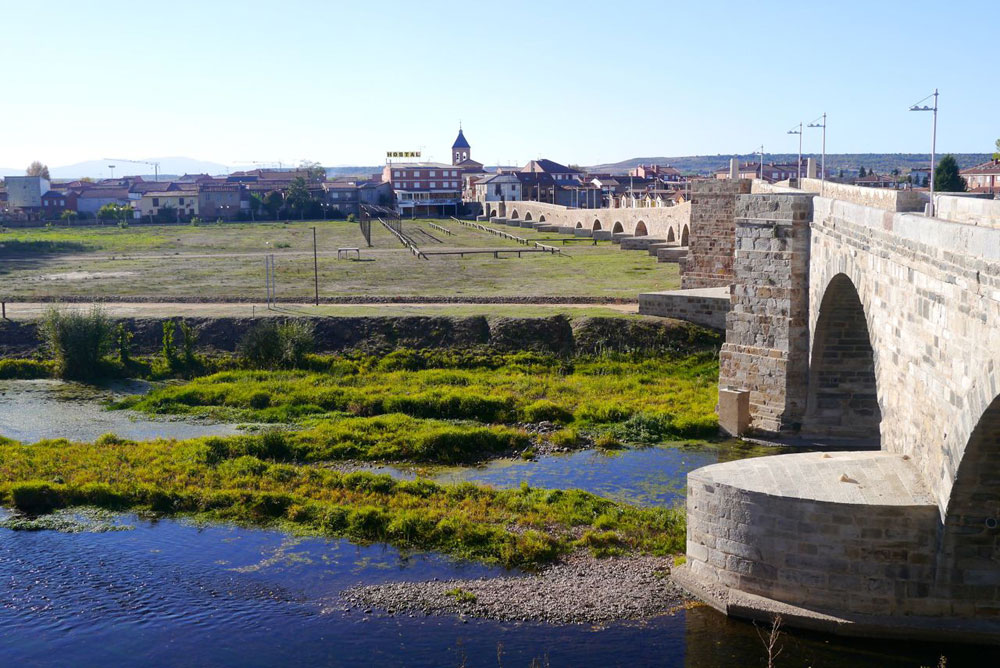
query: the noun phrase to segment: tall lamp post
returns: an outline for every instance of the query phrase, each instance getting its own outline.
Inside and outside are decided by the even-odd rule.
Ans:
[[[933,111],[931,156],[930,165],[929,185],[930,201],[928,211],[928,215],[933,217],[935,212],[935,203],[934,199],[935,185],[936,149],[936,131],[938,107],[938,89],[935,89],[934,93],[924,98],[911,106],[909,111]],[[933,106],[926,105],[920,106],[926,101],[933,96]]]
[[[802,146],[803,124],[800,122],[797,130],[793,128],[787,132],[787,134],[794,135],[798,135],[799,139],[799,144],[797,168],[797,187],[801,187],[801,181],[802,175],[801,171],[802,157]]]
[[[825,152],[826,138],[827,116],[825,111],[822,116],[807,125],[808,128],[822,128],[822,148],[821,171],[821,195],[825,188],[825,178],[826,174],[825,165]],[[822,118],[822,123],[818,122]]]

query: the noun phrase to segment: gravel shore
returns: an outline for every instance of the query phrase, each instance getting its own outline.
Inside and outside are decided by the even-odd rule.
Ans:
[[[539,573],[520,576],[463,580],[431,581],[360,586],[341,592],[347,608],[369,613],[375,610],[391,614],[455,615],[509,621],[537,621],[557,624],[604,623],[619,620],[637,620],[668,612],[685,603],[687,597],[669,579],[671,559],[652,557],[629,557],[597,559],[584,555],[576,555]]]

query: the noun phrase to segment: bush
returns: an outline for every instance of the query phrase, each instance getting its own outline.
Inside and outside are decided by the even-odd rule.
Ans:
[[[314,325],[310,322],[301,318],[280,323],[270,320],[265,320],[248,331],[239,344],[238,353],[244,364],[253,368],[268,369],[301,367],[304,363],[307,355],[314,347]]]
[[[676,431],[673,424],[672,416],[664,414],[660,415],[636,414],[615,428],[614,435],[624,441],[636,443],[657,443],[663,441],[669,436],[676,435]]]
[[[51,362],[43,362],[35,360],[25,359],[2,359],[0,362],[0,379],[30,379],[47,378],[52,376],[56,366]]]
[[[46,345],[55,360],[58,374],[63,378],[76,379],[89,379],[100,375],[102,368],[102,361],[111,348],[113,339],[113,329],[112,322],[99,307],[94,306],[89,313],[72,312],[66,313],[52,307],[47,313],[41,325],[41,332]]]
[[[350,215],[349,213],[346,219],[347,222],[352,223],[357,222],[357,218],[356,218],[355,214],[351,213]]]
[[[23,512],[32,515],[39,515],[46,514],[56,509],[66,505],[66,486],[52,484],[40,481],[28,481],[11,485],[10,490],[11,503],[14,507]]]
[[[573,413],[570,411],[549,400],[538,400],[522,409],[522,417],[525,422],[534,423],[546,421],[552,422],[565,423],[569,422],[573,420]]]

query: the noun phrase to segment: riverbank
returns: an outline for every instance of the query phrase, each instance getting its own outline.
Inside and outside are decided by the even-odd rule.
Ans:
[[[645,619],[670,612],[686,605],[690,599],[669,579],[672,558],[647,557],[613,557],[598,559],[576,553],[538,573],[512,577],[435,580],[358,586],[343,592],[344,609],[368,614],[377,611],[387,614],[453,615],[503,621],[540,622],[551,624],[604,624],[615,621]]]
[[[486,348],[503,351],[532,350],[561,354],[584,354],[609,351],[645,350],[649,353],[717,348],[721,342],[718,334],[681,321],[644,316],[618,317],[571,317],[561,314],[547,317],[461,316],[446,315],[313,317],[292,312],[283,315],[288,318],[307,318],[314,326],[315,352],[329,354],[353,350],[384,353],[399,348]],[[132,334],[131,345],[136,354],[158,353],[162,343],[163,323],[169,320],[182,320],[192,328],[199,353],[207,354],[234,353],[244,334],[260,321],[256,317],[154,317],[117,319]],[[0,357],[21,357],[40,353],[42,345],[37,319],[0,321]]]

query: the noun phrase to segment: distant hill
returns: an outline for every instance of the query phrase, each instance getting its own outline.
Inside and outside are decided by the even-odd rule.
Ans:
[[[930,160],[929,154],[919,154],[864,153],[860,154],[826,154],[827,169],[836,172],[842,169],[848,174],[856,172],[861,165],[868,171],[873,169],[878,173],[889,173],[896,168],[905,173],[914,167],[926,167]],[[669,164],[686,174],[709,174],[718,169],[728,166],[731,155],[655,157],[634,158],[618,162],[592,166],[585,168],[592,172],[624,173],[640,164]],[[960,167],[964,168],[984,162],[991,158],[990,154],[982,153],[959,153],[954,155]],[[798,156],[794,154],[783,153],[777,154],[765,153],[765,162],[786,163],[794,163]],[[736,155],[742,162],[759,161],[758,155]],[[803,158],[815,157],[819,163],[820,156],[815,154],[803,154]]]

